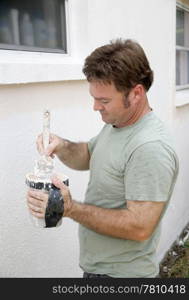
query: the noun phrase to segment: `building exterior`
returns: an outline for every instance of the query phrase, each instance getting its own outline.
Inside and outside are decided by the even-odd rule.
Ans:
[[[78,265],[78,247],[77,224],[68,219],[64,219],[61,227],[52,229],[38,229],[31,224],[26,204],[26,196],[25,177],[26,173],[31,171],[38,156],[35,144],[36,137],[42,129],[42,116],[44,109],[48,108],[51,112],[51,129],[54,133],[74,141],[85,141],[97,134],[103,125],[97,113],[92,111],[92,100],[88,92],[88,85],[81,71],[84,59],[93,49],[116,38],[132,38],[139,42],[143,47],[149,59],[155,78],[153,85],[148,94],[149,102],[154,110],[170,129],[174,135],[176,147],[180,162],[180,172],[171,202],[163,221],[163,231],[158,250],[158,256],[160,261],[166,252],[188,222],[189,216],[188,188],[189,168],[189,143],[188,139],[189,117],[189,94],[186,62],[187,62],[188,44],[181,45],[176,43],[176,26],[180,35],[187,26],[187,13],[189,9],[189,0],[183,0],[122,0],[66,0],[66,33],[67,53],[35,51],[18,48],[14,49],[0,48],[0,135],[1,139],[0,156],[0,187],[0,277],[80,277],[82,273]],[[82,201],[88,181],[88,172],[80,172],[69,169],[55,160],[56,169],[68,175],[70,179],[70,189],[74,198]],[[184,78],[180,75],[185,67]],[[186,15],[183,22],[183,9]],[[176,15],[176,4],[179,11]],[[176,24],[176,17],[180,25]],[[176,89],[176,75],[178,80]]]

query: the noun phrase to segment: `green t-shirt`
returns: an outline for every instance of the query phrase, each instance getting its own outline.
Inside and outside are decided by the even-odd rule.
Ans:
[[[114,128],[112,125],[106,124],[98,135],[89,141],[88,146],[91,155],[90,162],[90,177],[84,203],[90,204],[101,207],[118,209],[126,207],[127,200],[150,201],[166,201],[168,205],[178,173],[178,160],[173,147],[170,135],[166,130],[163,124],[152,111],[137,122],[132,125],[121,128]],[[80,267],[87,272],[99,274],[106,274],[112,277],[122,277],[126,278],[143,277],[155,277],[159,271],[159,264],[156,257],[156,250],[159,240],[161,223],[160,221],[150,238],[142,242],[130,240],[115,238],[97,233],[79,224],[80,254]]]

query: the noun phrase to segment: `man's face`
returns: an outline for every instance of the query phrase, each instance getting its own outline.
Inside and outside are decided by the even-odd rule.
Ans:
[[[126,106],[125,104],[126,100],[124,94],[121,92],[117,91],[117,90],[113,83],[111,84],[105,84],[100,82],[94,81],[93,81],[89,83],[89,90],[91,95],[94,99],[94,107],[93,107],[95,111],[99,111],[102,117],[102,120],[106,123],[114,125],[117,127],[121,127],[129,120],[131,111],[130,112],[131,108]]]

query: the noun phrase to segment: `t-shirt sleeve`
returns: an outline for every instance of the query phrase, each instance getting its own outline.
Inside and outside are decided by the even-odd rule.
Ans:
[[[98,136],[98,135],[92,138],[88,141],[88,148],[90,155],[91,155],[97,142]]]
[[[176,160],[174,154],[170,149],[170,148],[159,141],[149,142],[137,148],[132,154],[126,166],[124,179],[125,183],[125,194],[126,200],[153,201],[167,201],[170,193],[176,172]]]

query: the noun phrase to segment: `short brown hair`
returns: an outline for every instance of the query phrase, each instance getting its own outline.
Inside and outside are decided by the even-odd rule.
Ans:
[[[83,68],[83,72],[89,82],[94,80],[97,81],[101,81],[104,83],[113,83],[118,91],[124,91],[133,88],[137,84],[142,84],[147,92],[148,91],[153,81],[153,72],[150,67],[148,60],[142,47],[138,43],[130,39],[126,40],[118,39],[96,49],[86,58],[85,63]]]

